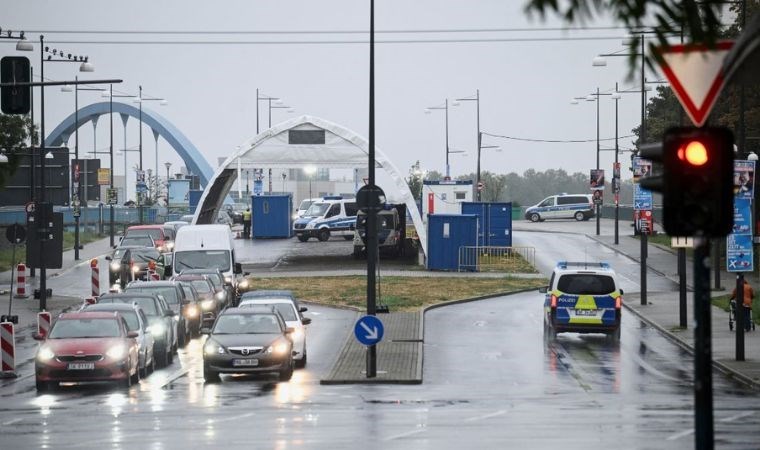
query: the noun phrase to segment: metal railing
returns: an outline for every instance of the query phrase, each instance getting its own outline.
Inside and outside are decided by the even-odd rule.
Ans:
[[[525,265],[535,266],[535,247],[524,247],[464,246],[459,248],[458,267],[458,271],[491,272],[521,272]]]

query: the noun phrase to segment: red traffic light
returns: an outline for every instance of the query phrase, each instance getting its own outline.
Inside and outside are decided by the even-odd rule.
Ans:
[[[677,151],[677,156],[679,160],[685,161],[694,166],[701,166],[707,163],[709,158],[706,146],[700,140],[692,140],[687,142],[686,142],[679,147]]]

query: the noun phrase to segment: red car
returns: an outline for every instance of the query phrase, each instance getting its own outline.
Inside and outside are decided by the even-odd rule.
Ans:
[[[135,225],[127,228],[124,237],[141,236],[149,236],[154,240],[155,246],[160,252],[164,252],[171,251],[173,244],[169,235],[169,231],[162,225]]]
[[[113,381],[126,388],[139,380],[137,331],[129,331],[124,318],[116,312],[83,312],[63,313],[57,318],[47,337],[34,333],[34,340],[44,341],[39,347],[35,359],[36,387],[38,391],[45,391],[56,386],[61,382],[100,381]]]

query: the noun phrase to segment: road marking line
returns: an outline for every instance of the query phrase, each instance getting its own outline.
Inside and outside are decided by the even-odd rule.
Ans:
[[[22,418],[17,418],[3,423],[2,425],[4,426],[8,426],[19,422],[23,420]]]
[[[746,417],[753,415],[754,415],[754,411],[750,411],[748,412],[740,413],[736,415],[725,418],[720,420],[722,422],[730,422]]]
[[[694,434],[694,429],[689,429],[691,430],[686,430],[675,434],[670,436],[665,440],[671,441],[676,440],[689,435]]]
[[[472,422],[477,421],[484,420],[502,415],[506,413],[508,411],[504,410],[499,410],[499,411],[492,413],[480,416],[472,417],[465,419],[465,422]]]
[[[159,388],[163,388],[181,377],[189,373],[189,368],[187,367],[182,367],[166,377],[168,378],[162,384],[157,387]]]
[[[426,431],[426,429],[424,425],[423,425],[418,428],[414,430],[407,432],[391,436],[383,440],[388,441],[395,440],[413,435]]]
[[[249,413],[243,414],[236,416],[229,417],[221,419],[211,419],[211,423],[215,424],[217,423],[221,423],[236,420],[238,420],[249,417],[253,416],[255,415],[254,411]]]

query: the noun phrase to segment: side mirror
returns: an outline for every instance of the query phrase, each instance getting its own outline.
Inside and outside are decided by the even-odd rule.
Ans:
[[[211,328],[207,327],[203,327],[200,329],[200,333],[206,335],[211,334]]]
[[[136,331],[128,331],[127,336],[129,338],[135,338],[139,337],[139,333]]]
[[[301,321],[303,325],[309,325],[312,321],[312,319],[311,318],[304,317]]]
[[[303,313],[304,312],[308,311],[308,308],[303,306],[300,306],[299,308],[299,312]]]
[[[166,311],[165,316],[172,317],[176,315],[176,313],[172,310],[170,309]]]
[[[114,259],[110,256],[105,256],[105,258],[104,259],[108,261],[112,261]]]
[[[32,335],[33,340],[42,341],[46,339],[46,335],[42,335],[36,332],[35,331]]]
[[[538,291],[541,293],[546,293],[548,292],[548,288],[547,286],[543,286],[538,289]]]
[[[620,295],[624,295],[624,292],[622,288],[620,290],[619,288]]]
[[[234,273],[237,274],[242,274],[242,267],[241,263],[235,263],[234,269]]]

